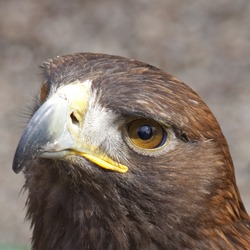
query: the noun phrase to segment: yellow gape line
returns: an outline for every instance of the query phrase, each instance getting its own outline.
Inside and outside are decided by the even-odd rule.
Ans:
[[[81,155],[92,162],[105,169],[115,171],[122,173],[126,173],[128,171],[128,167],[124,165],[118,163],[114,161],[110,158],[108,156],[98,157],[85,153],[78,152],[81,154],[79,155]]]

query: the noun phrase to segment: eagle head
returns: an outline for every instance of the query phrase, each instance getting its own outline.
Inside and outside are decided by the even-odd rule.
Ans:
[[[216,120],[207,106],[194,91],[174,77],[148,64],[116,56],[88,53],[56,57],[42,64],[44,79],[34,105],[31,117],[17,147],[13,162],[13,170],[17,173],[22,170],[26,178],[25,187],[28,191],[27,208],[27,216],[31,221],[33,232],[32,243],[33,249],[199,249],[250,249],[250,221],[242,202],[235,181],[234,169],[226,141]]]

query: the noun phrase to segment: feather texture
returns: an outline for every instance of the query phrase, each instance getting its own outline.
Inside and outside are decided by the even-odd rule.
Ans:
[[[64,160],[45,159],[37,157],[28,163],[24,170],[26,179],[25,188],[28,192],[27,215],[33,229],[32,246],[36,250],[53,249],[163,249],[250,249],[250,221],[243,204],[236,184],[233,164],[226,141],[216,120],[210,110],[194,91],[174,77],[150,65],[120,57],[100,54],[84,53],[58,57],[43,63],[44,80],[42,91],[34,109],[35,111],[62,86],[78,81],[82,82],[92,79],[92,92],[98,96],[98,105],[116,115],[109,126],[114,126],[114,134],[121,133],[120,124],[124,119],[141,118],[153,119],[168,126],[173,131],[175,143],[173,147],[154,155],[141,154],[128,147],[122,135],[116,145],[112,145],[113,139],[111,134],[101,145],[110,155],[114,154],[117,161],[127,166],[129,171],[124,174],[99,168],[95,164],[80,156],[73,155]],[[98,135],[107,131],[93,131]]]

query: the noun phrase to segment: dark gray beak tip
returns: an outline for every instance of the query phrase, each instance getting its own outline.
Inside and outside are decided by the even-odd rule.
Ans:
[[[24,161],[23,156],[24,156],[22,148],[18,145],[18,146],[15,153],[12,165],[12,169],[17,175],[25,166],[24,162],[26,162],[27,162],[25,158],[25,161]],[[27,158],[28,157],[24,157],[26,158]]]
[[[21,171],[22,167],[21,169],[20,167],[13,164],[12,167],[13,171],[17,174]]]
[[[55,145],[55,142],[59,141],[62,136],[63,142],[66,141],[67,147],[72,141],[71,137],[69,133],[65,128],[67,123],[68,111],[68,101],[60,97],[56,96],[53,99],[53,97],[44,103],[36,112],[32,117],[28,123],[18,144],[14,157],[13,161],[12,168],[15,173],[18,173],[30,165],[33,160],[43,154],[45,150]]]
[[[39,153],[38,147],[39,147],[36,142],[37,136],[39,140],[40,138],[30,131],[31,126],[28,124],[18,144],[13,160],[12,167],[13,171],[17,174],[27,166]]]

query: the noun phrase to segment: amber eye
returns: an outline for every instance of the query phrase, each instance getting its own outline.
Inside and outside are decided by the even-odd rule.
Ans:
[[[136,119],[127,124],[127,129],[128,135],[132,143],[137,147],[144,149],[155,149],[164,145],[167,140],[168,136],[167,132],[160,124],[153,120],[149,119]]]

